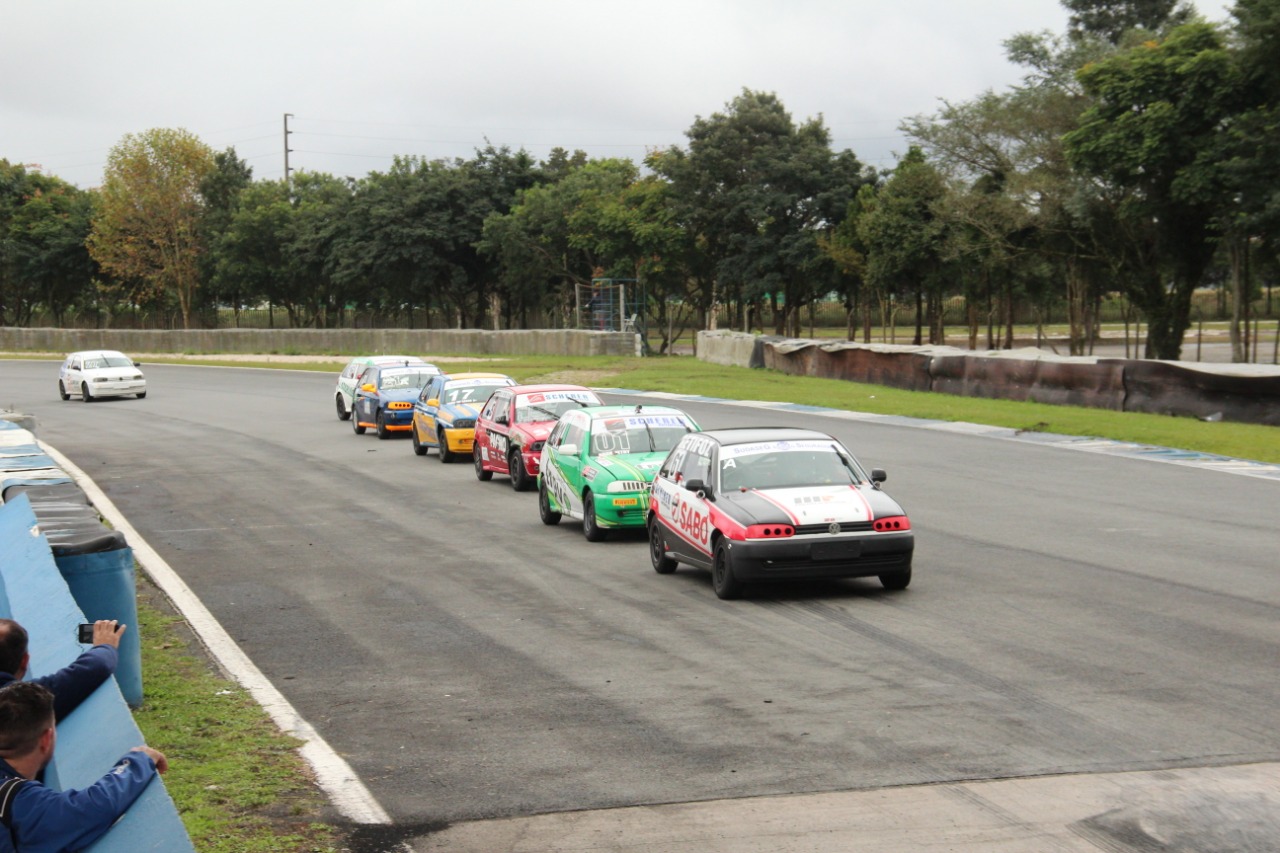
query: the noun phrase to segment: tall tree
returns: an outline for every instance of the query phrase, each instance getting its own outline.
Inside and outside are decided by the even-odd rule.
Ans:
[[[1215,140],[1230,114],[1238,80],[1220,34],[1209,24],[1195,23],[1176,28],[1162,41],[1145,43],[1082,69],[1079,80],[1095,100],[1083,116],[1080,127],[1064,137],[1067,154],[1073,166],[1122,193],[1117,215],[1138,235],[1149,235],[1135,279],[1127,283],[1132,300],[1143,310],[1148,322],[1147,357],[1177,360],[1190,318],[1191,298],[1216,250],[1217,236],[1214,226],[1223,199],[1224,177]]]
[[[1075,37],[1092,36],[1101,38],[1112,44],[1120,44],[1125,35],[1135,30],[1154,32],[1166,27],[1180,25],[1189,21],[1195,12],[1182,0],[1061,0],[1061,4],[1070,12],[1069,29]]]
[[[191,313],[199,283],[199,258],[204,249],[202,181],[215,166],[211,149],[192,134],[182,129],[153,129],[143,133],[127,135],[110,151],[89,241],[89,253],[106,270],[134,285],[140,301],[177,305],[184,328],[190,328]]]
[[[216,308],[218,301],[229,303],[233,309],[236,326],[239,325],[240,309],[244,299],[238,279],[218,277],[218,261],[212,250],[216,245],[219,236],[226,232],[238,207],[241,194],[252,184],[252,168],[236,155],[235,148],[229,148],[213,155],[213,167],[201,182],[200,194],[204,201],[204,213],[202,219],[203,240],[207,250],[201,257],[201,275],[203,296]]]

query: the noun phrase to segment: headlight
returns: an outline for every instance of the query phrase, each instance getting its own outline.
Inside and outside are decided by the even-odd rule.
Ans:
[[[536,441],[528,448],[530,452],[537,453],[541,451],[545,445],[545,441]]]
[[[475,427],[475,418],[467,418],[465,419],[459,419],[454,421],[452,428],[459,429],[471,429]]]

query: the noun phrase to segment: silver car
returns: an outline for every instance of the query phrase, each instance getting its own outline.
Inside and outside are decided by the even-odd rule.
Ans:
[[[108,350],[70,352],[60,367],[58,389],[61,400],[68,400],[73,395],[79,395],[84,402],[92,402],[95,398],[134,395],[140,399],[146,397],[147,389],[145,377],[137,363],[120,352]]]

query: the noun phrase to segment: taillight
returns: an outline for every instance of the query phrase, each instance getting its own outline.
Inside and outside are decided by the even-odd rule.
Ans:
[[[874,520],[874,530],[884,532],[906,531],[911,529],[909,518],[906,516],[892,516]]]
[[[764,539],[783,538],[793,536],[795,531],[791,525],[777,524],[756,524],[747,527],[745,538],[750,539]]]

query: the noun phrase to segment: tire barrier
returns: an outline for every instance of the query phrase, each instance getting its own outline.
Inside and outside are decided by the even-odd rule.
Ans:
[[[1056,356],[1034,348],[979,353],[950,347],[824,342],[726,332],[699,332],[697,346],[698,358],[716,363],[769,368],[786,374],[841,379],[903,389],[996,399],[1004,399],[1280,426],[1280,368],[1266,365],[1193,364],[1151,360]]]
[[[6,505],[21,496],[33,512],[56,567],[73,598],[88,620],[115,619],[132,627],[122,636],[115,679],[123,696],[131,707],[139,707],[143,700],[140,637],[138,633],[133,554],[122,533],[107,527],[82,491],[37,444],[32,433],[8,421],[0,420],[0,500]]]

